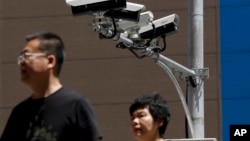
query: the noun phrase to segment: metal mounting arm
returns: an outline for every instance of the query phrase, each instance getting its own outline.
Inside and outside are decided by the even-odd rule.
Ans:
[[[192,77],[196,76],[201,77],[199,76],[204,76],[204,74],[201,74],[199,70],[197,74],[197,71],[192,70],[172,60],[161,54],[157,53],[153,51],[153,47],[147,47],[145,51],[145,55],[149,56],[156,60],[156,63],[165,70],[165,71],[170,77],[174,84],[176,88],[182,104],[185,112],[188,124],[190,130],[191,138],[195,138],[194,129],[193,123],[192,122],[191,115],[186,102],[184,95],[180,86],[175,76],[172,71],[173,69],[179,72],[185,76],[188,77]],[[206,74],[208,73],[204,72],[206,76]]]

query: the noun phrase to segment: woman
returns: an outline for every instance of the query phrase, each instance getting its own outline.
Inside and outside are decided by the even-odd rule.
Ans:
[[[168,106],[166,101],[157,93],[156,94],[148,95],[143,95],[139,97],[137,97],[131,105],[129,110],[131,118],[131,128],[133,135],[137,141],[161,141],[165,140],[164,138],[164,134],[170,118],[170,114]]]

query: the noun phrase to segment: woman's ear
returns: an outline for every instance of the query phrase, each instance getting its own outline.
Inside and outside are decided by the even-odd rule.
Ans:
[[[158,119],[157,121],[158,123],[158,127],[161,127],[163,124],[163,120],[162,119]]]

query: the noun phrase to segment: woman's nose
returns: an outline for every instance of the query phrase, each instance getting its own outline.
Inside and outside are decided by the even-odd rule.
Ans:
[[[132,125],[135,125],[139,123],[139,119],[137,118],[133,118],[131,121]]]

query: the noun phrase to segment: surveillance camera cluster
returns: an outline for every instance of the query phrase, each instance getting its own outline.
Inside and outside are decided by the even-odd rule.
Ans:
[[[178,28],[178,24],[179,20],[178,15],[174,14],[155,20],[152,11],[146,11],[145,5],[128,2],[125,0],[66,0],[66,2],[71,8],[73,16],[88,15],[93,15],[94,19],[92,23],[92,27],[95,32],[99,33],[99,39],[112,39],[118,41],[117,47],[124,48],[128,49],[134,53],[136,53],[132,50],[145,49],[148,47],[157,46],[160,38],[163,38],[164,46],[163,48],[156,47],[158,52],[162,52],[165,48],[166,44],[165,41],[165,37],[173,33],[177,32]]]

